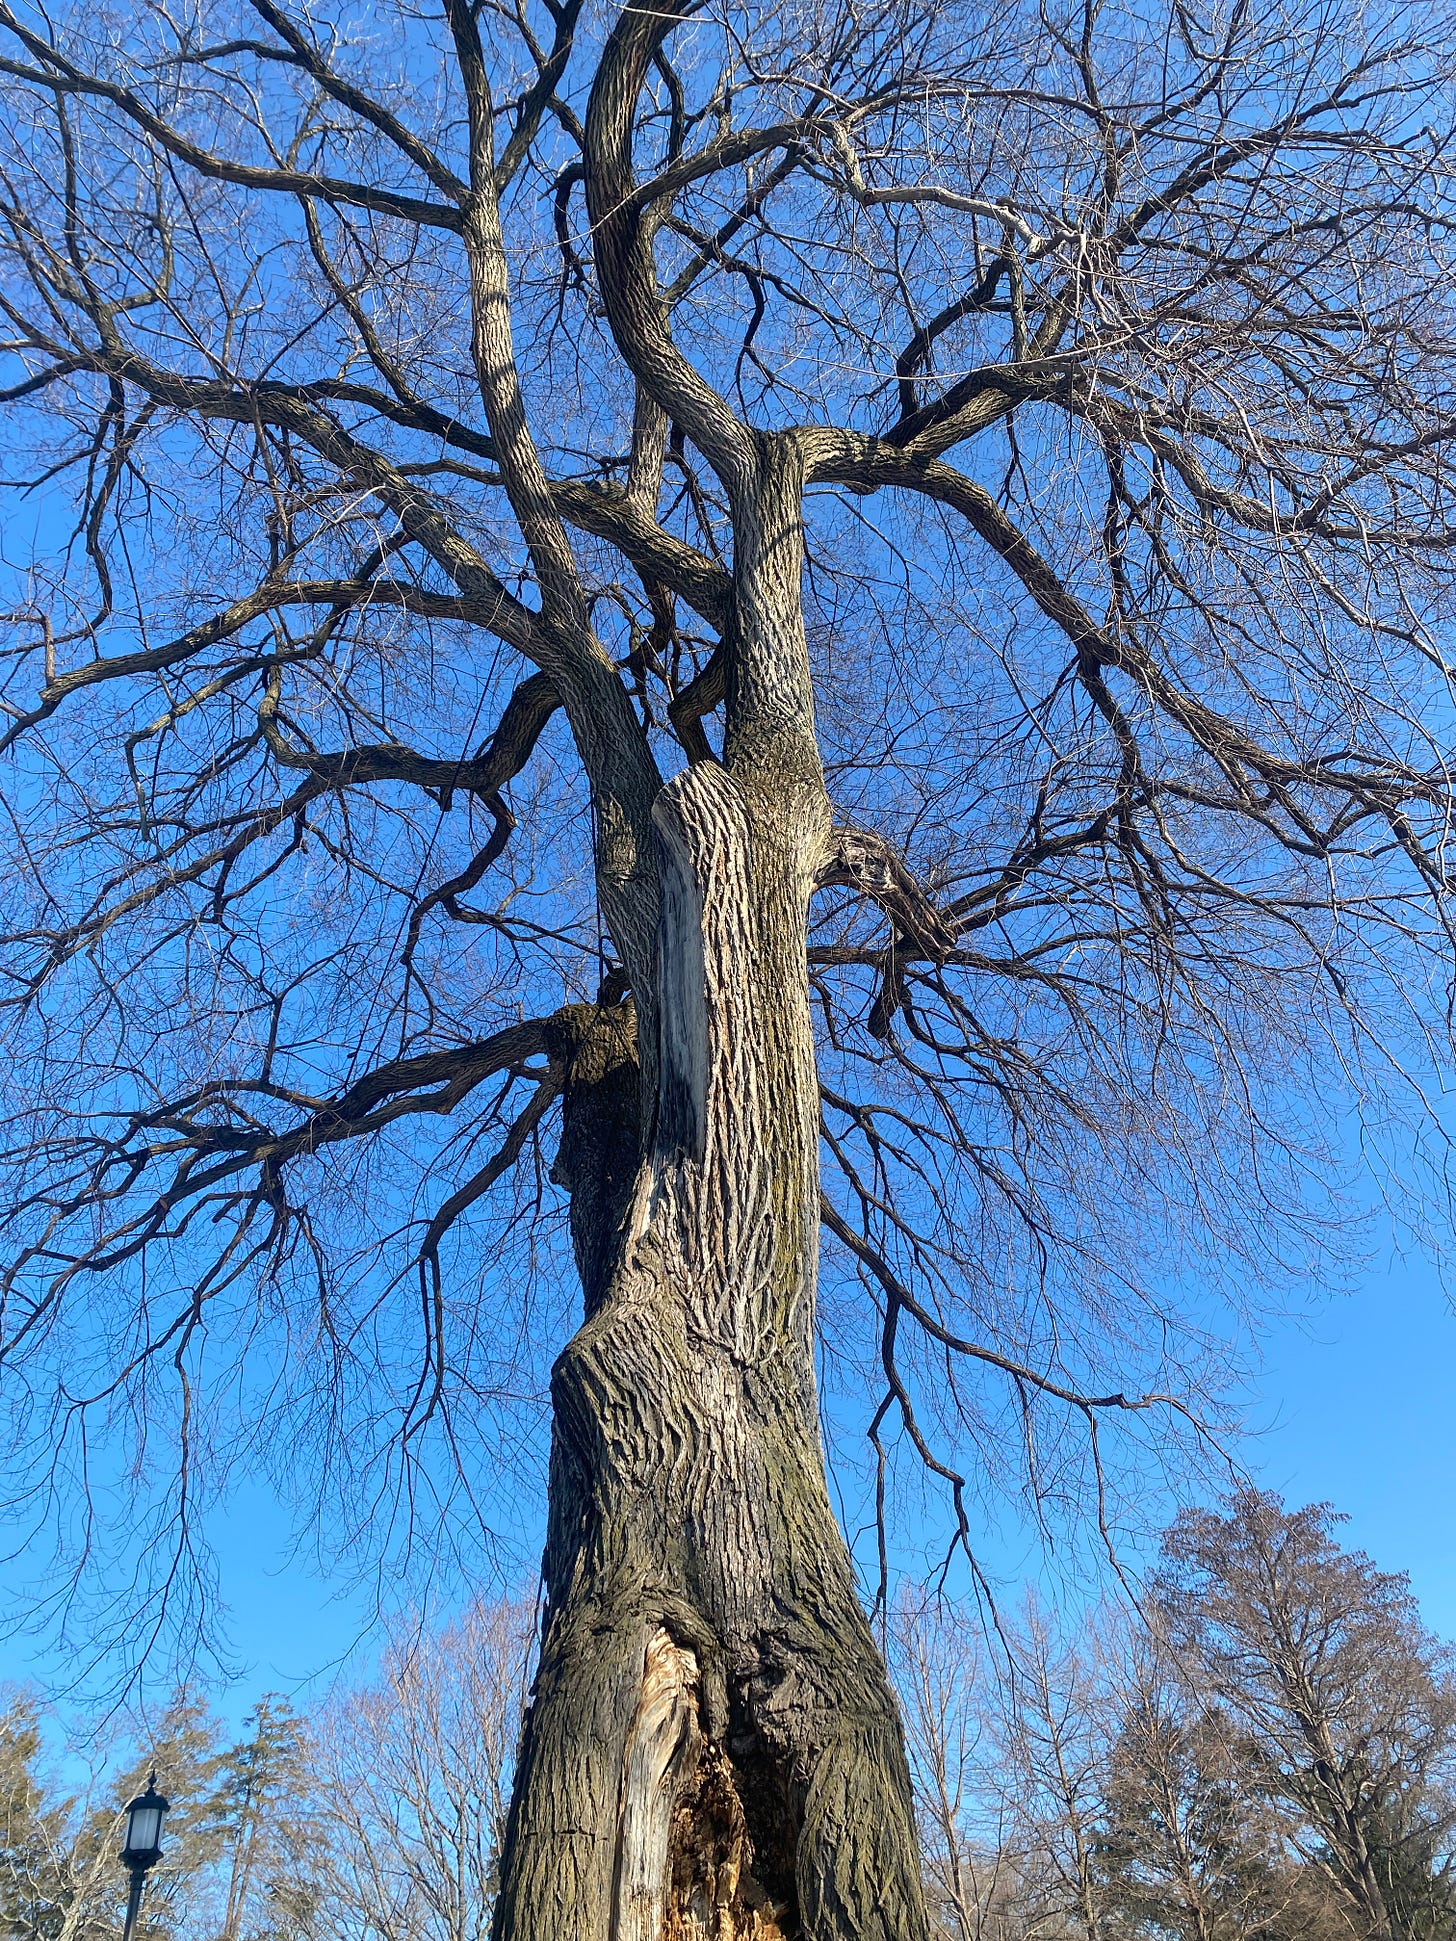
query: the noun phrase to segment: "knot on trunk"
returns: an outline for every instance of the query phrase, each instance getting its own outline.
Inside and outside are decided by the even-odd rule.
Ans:
[[[874,901],[892,922],[898,934],[935,962],[943,962],[957,946],[958,934],[954,923],[941,912],[894,845],[875,832],[852,825],[834,827],[816,879],[818,887],[842,886],[852,888]]]
[[[868,1029],[877,1039],[887,1037],[894,1012],[904,1000],[903,965],[908,956],[920,955],[944,964],[956,947],[959,935],[953,922],[941,912],[894,846],[879,834],[849,824],[834,828],[816,880],[818,887],[842,886],[852,888],[874,901],[891,921],[893,937],[884,958],[881,983],[868,1019]]]

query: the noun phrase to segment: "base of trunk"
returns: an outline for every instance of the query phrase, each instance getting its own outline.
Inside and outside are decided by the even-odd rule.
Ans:
[[[918,1941],[927,1931],[907,1767],[895,1701],[857,1595],[847,1552],[828,1499],[817,1436],[792,1379],[754,1379],[680,1334],[681,1305],[672,1289],[658,1305],[609,1306],[586,1325],[558,1364],[546,1634],[513,1807],[497,1930],[498,1941]]]

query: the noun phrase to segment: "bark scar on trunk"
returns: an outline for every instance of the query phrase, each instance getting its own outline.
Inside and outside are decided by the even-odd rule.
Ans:
[[[648,1640],[641,1691],[625,1746],[619,1819],[617,1872],[612,1941],[662,1941],[669,1882],[669,1849],[675,1804],[684,1775],[695,1765],[700,1737],[697,1720],[698,1665],[693,1652],[678,1647],[666,1631],[659,1628]]]
[[[674,1815],[670,1853],[671,1883],[662,1941],[787,1941],[798,1930],[787,1906],[777,1903],[750,1868],[755,1854],[738,1788],[738,1775],[723,1747],[704,1741],[687,1791],[680,1799]]]
[[[661,1056],[657,1142],[665,1153],[703,1159],[710,1060],[703,919],[704,886],[699,877],[693,839],[696,832],[684,814],[683,797],[712,796],[692,770],[665,786],[654,807],[653,818],[657,839],[660,892],[658,943],[658,984]],[[725,788],[731,808],[738,806]]]
[[[640,1694],[624,1751],[612,1941],[788,1941],[787,1909],[776,1904],[751,1871],[753,1849],[732,1763],[724,1749],[705,1736],[700,1722],[701,1677],[696,1656],[660,1628],[648,1639]]]

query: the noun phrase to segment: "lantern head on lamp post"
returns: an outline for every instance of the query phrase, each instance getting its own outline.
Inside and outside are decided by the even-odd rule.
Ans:
[[[170,1802],[156,1790],[156,1774],[153,1770],[146,1790],[131,1800],[126,1809],[126,1834],[120,1857],[130,1876],[128,1900],[123,1941],[132,1941],[147,1876],[160,1857],[162,1825]]]

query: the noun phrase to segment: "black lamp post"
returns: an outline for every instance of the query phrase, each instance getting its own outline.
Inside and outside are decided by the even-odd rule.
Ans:
[[[132,1941],[147,1876],[160,1857],[162,1825],[170,1802],[155,1789],[156,1774],[153,1770],[146,1790],[128,1804],[126,1834],[120,1857],[130,1876],[128,1899],[123,1941]]]

